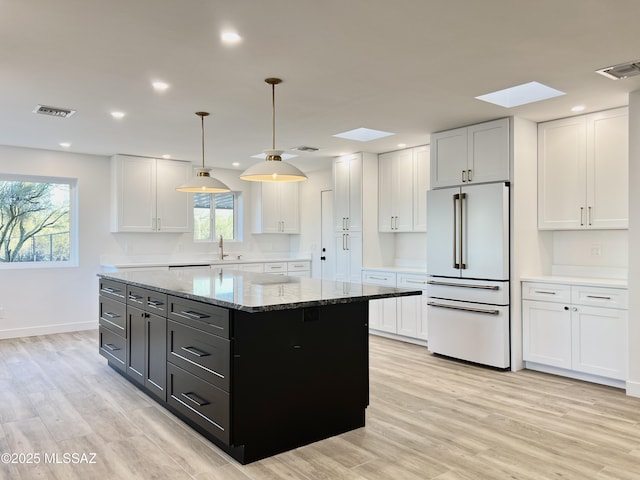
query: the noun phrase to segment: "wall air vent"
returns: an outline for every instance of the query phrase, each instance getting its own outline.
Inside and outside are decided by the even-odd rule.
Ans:
[[[622,79],[638,75],[640,75],[640,60],[636,61],[604,68],[602,69],[596,70],[596,72],[608,78],[615,80]]]
[[[67,118],[71,116],[76,113],[76,110],[54,107],[39,104],[34,108],[33,113],[52,116],[56,117]]]
[[[292,148],[292,149],[300,151],[309,152],[315,152],[319,150],[318,148],[307,146],[301,145],[303,146],[297,146]]]

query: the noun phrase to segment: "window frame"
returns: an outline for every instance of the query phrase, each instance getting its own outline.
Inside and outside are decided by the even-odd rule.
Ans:
[[[44,268],[63,268],[78,267],[78,256],[79,252],[78,237],[78,178],[22,174],[9,174],[0,172],[0,181],[59,184],[65,184],[69,186],[69,259],[61,261],[35,261],[13,262],[0,262],[0,270]]]
[[[241,220],[240,207],[241,203],[240,198],[240,192],[236,191],[232,191],[223,194],[233,194],[233,239],[224,239],[225,242],[233,243],[234,242],[240,242],[241,229],[240,224]],[[212,243],[218,241],[215,229],[215,197],[216,193],[204,193],[211,196],[212,213],[209,217],[210,227],[210,234],[209,238],[203,239],[195,239],[195,208],[196,210],[195,199],[194,200],[193,213],[192,211],[194,228],[193,235],[193,243]]]

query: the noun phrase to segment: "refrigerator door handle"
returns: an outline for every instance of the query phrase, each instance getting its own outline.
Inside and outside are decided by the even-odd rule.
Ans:
[[[463,238],[463,212],[464,210],[463,203],[466,199],[466,193],[461,193],[459,197],[460,197],[459,206],[459,247],[460,255],[459,253],[460,261],[459,268],[464,269],[468,268],[464,262],[463,255],[464,236]]]
[[[429,281],[426,283],[430,285],[445,286],[455,287],[468,288],[488,290],[492,290],[496,291],[501,288],[497,285],[483,285],[467,284],[455,283],[435,281]]]
[[[452,196],[453,202],[453,237],[452,235],[453,243],[452,249],[453,255],[453,269],[459,269],[460,265],[457,260],[457,238],[458,236],[456,227],[457,227],[456,221],[457,211],[457,202],[460,198],[460,194],[458,192]]]
[[[427,305],[429,306],[449,309],[469,312],[485,314],[490,315],[499,315],[499,310],[491,309],[482,309],[451,305],[433,302],[428,302]]]

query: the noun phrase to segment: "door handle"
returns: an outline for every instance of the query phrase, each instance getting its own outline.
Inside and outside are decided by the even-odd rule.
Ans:
[[[452,196],[453,202],[453,237],[452,235],[453,243],[452,249],[453,255],[453,268],[459,270],[460,266],[457,260],[457,253],[456,251],[457,245],[456,241],[457,237],[457,228],[456,221],[457,207],[456,202],[460,199],[460,194],[457,193]]]
[[[464,262],[463,253],[464,240],[463,231],[463,201],[466,200],[466,193],[460,193],[459,210],[459,246],[460,252],[459,256],[460,260],[460,268],[464,269],[468,268]]]
[[[468,170],[467,171],[467,182],[471,182],[472,180],[472,170],[470,169]]]

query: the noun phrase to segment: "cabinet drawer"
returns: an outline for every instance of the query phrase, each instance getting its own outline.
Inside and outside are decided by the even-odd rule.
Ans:
[[[596,306],[621,309],[628,309],[628,291],[624,289],[602,287],[582,286],[571,285],[571,300],[573,304]]]
[[[99,290],[100,294],[106,297],[114,299],[125,303],[126,297],[126,285],[122,283],[108,279],[100,278],[99,283]]]
[[[123,337],[126,337],[126,306],[123,302],[116,301],[102,295],[99,296],[99,324],[104,327]]]
[[[183,324],[168,320],[168,327],[167,360],[214,385],[229,392],[230,352],[230,341]]]
[[[310,270],[310,262],[306,261],[302,261],[298,262],[288,262],[287,265],[287,272],[305,272]]]
[[[111,364],[124,372],[125,370],[126,348],[126,342],[125,338],[115,334],[110,330],[101,326],[99,328],[99,353],[108,360]]]
[[[237,269],[241,271],[252,272],[260,273],[264,272],[264,265],[261,263],[251,263],[247,264],[239,264]]]
[[[522,298],[524,299],[563,303],[571,303],[571,288],[569,285],[545,283],[527,282],[523,282],[522,287]]]
[[[362,271],[362,283],[376,285],[395,287],[396,285],[396,274],[392,272],[376,271]]]
[[[281,274],[286,275],[287,271],[287,264],[284,262],[277,262],[273,263],[265,263],[264,266],[264,272],[267,273]]]
[[[428,281],[428,286],[427,291],[428,297],[442,298],[461,301],[483,303],[498,305],[508,305],[510,296],[509,291],[509,281],[498,281],[448,278],[444,277],[431,277]]]
[[[229,338],[229,310],[224,308],[219,307],[178,297],[168,296],[169,308],[168,318],[176,321],[225,338]]]
[[[168,403],[179,412],[226,444],[230,443],[229,421],[230,417],[230,399],[229,394],[182,369],[168,362],[167,367]]]
[[[130,285],[127,285],[127,304],[132,305],[154,314],[166,317],[167,313],[167,296],[166,294],[143,288]]]
[[[397,288],[404,288],[416,290],[416,289],[427,290],[427,284],[429,277],[425,275],[415,274],[397,274]]]

